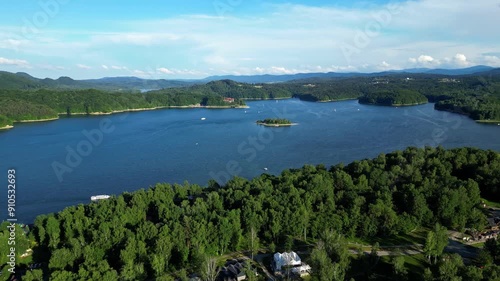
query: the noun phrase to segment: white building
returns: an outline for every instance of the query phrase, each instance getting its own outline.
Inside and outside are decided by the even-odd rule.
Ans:
[[[302,263],[300,258],[295,252],[285,253],[279,253],[279,252],[274,254],[274,270],[277,271],[281,271],[282,267],[285,266],[293,266],[291,267],[300,266]]]
[[[310,266],[304,263],[303,264],[299,266],[293,267],[291,271],[295,274],[301,277],[305,276],[310,274],[311,268]]]

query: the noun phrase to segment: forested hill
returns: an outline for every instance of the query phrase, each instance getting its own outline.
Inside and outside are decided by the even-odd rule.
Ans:
[[[463,230],[467,228],[482,230],[487,224],[480,202],[482,197],[498,200],[500,196],[500,156],[497,152],[468,148],[446,150],[440,147],[426,149],[411,148],[381,155],[371,160],[356,161],[346,166],[340,165],[329,168],[321,165],[283,171],[279,176],[265,174],[251,180],[235,177],[222,187],[212,180],[205,189],[197,185],[159,184],[152,188],[123,194],[105,201],[70,207],[56,214],[42,215],[36,218],[31,236],[36,242],[33,257],[35,262],[45,262],[43,270],[29,271],[25,280],[36,280],[35,276],[44,275],[52,280],[171,280],[199,270],[205,256],[219,256],[233,251],[246,250],[254,251],[262,246],[281,251],[290,249],[295,241],[315,241],[325,233],[334,232],[349,238],[356,237],[366,238],[408,233],[419,227],[432,227],[438,223],[450,229]],[[349,261],[343,266],[335,269],[339,276],[345,276]],[[313,275],[321,273],[317,268],[313,268]],[[6,257],[2,255],[2,264]]]
[[[0,127],[11,125],[16,121],[35,120],[58,118],[58,114],[82,114],[105,113],[116,111],[134,109],[144,109],[160,107],[185,106],[192,106],[196,105],[207,106],[216,106],[233,107],[245,104],[242,100],[237,99],[232,102],[225,102],[223,95],[171,91],[167,93],[158,92],[138,93],[127,93],[107,92],[96,90],[77,90],[73,91],[65,90],[53,90],[42,89],[30,91],[8,90],[0,90]]]
[[[138,92],[144,89],[158,89],[172,87],[182,87],[194,84],[194,82],[176,80],[154,79],[143,79],[135,77],[117,77],[96,79],[80,80],[75,80],[69,77],[61,77],[57,79],[43,78],[45,79],[36,78],[26,73],[12,73],[4,71],[0,71],[0,90],[22,90],[45,89],[73,90],[84,89],[95,89],[122,92]]]
[[[428,102],[428,99],[423,95],[415,91],[407,90],[401,90],[393,92],[383,92],[369,93],[359,98],[360,103],[377,105],[396,106],[405,106],[422,104]]]

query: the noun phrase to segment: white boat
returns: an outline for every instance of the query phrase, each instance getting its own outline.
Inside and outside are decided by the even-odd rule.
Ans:
[[[266,171],[268,171],[268,168],[266,167],[263,169]]]
[[[206,118],[204,117],[202,117],[201,120],[206,120]]]
[[[96,196],[91,196],[91,200],[94,201],[109,199],[111,197],[108,195],[94,195]]]

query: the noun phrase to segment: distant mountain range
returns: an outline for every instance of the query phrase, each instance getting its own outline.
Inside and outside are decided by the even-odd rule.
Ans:
[[[304,73],[285,75],[259,75],[237,76],[233,75],[217,76],[211,76],[203,79],[195,80],[189,80],[145,79],[134,77],[107,77],[98,79],[76,80],[69,77],[61,77],[57,79],[44,78],[44,79],[36,78],[26,73],[13,73],[0,71],[0,89],[34,89],[45,88],[68,89],[83,89],[92,88],[104,90],[119,91],[138,91],[151,90],[176,87],[182,87],[219,80],[231,80],[242,83],[274,83],[315,78],[321,79],[336,78],[363,77],[369,77],[395,75],[412,74],[442,75],[449,76],[472,75],[472,74],[485,75],[500,74],[500,68],[495,68],[487,66],[476,66],[472,67],[459,69],[437,69],[419,68],[370,73],[338,73],[334,72],[324,73]]]
[[[439,69],[419,68],[400,70],[396,70],[371,73],[361,73],[357,72],[345,73],[332,72],[324,73],[302,73],[286,75],[268,75],[270,74],[260,75],[236,76],[236,75],[212,76],[202,79],[206,81],[222,80],[226,79],[239,82],[252,83],[269,83],[284,82],[294,80],[299,80],[313,78],[339,78],[384,76],[394,74],[401,74],[405,73],[412,74],[425,74],[446,75],[450,76],[469,75],[493,70],[493,67],[479,65],[473,67],[458,69]]]

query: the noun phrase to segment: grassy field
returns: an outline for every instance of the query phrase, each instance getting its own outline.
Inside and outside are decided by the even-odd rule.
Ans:
[[[393,271],[393,267],[391,257],[385,256],[380,258],[376,264],[370,263],[370,261],[365,258],[352,258],[349,270],[347,274],[347,281],[351,278],[355,280],[393,280],[397,281],[401,280],[401,277],[394,274]],[[428,266],[426,258],[422,255],[415,255],[411,256],[405,256],[405,267],[407,270],[407,276],[409,281],[416,280],[420,281],[424,269]]]
[[[408,270],[409,274],[409,277],[413,277],[413,279],[419,279],[422,274],[424,270],[428,265],[427,260],[423,254],[419,255],[405,256],[405,265]]]
[[[483,242],[479,243],[470,245],[472,247],[478,248],[481,249],[484,247],[485,243]]]
[[[377,237],[372,239],[350,238],[348,240],[351,244],[352,248],[359,248],[360,244],[364,248],[370,247],[378,242],[381,247],[390,247],[394,246],[405,245],[424,244],[427,235],[428,229],[424,228],[419,228],[407,234],[402,234],[386,237]]]

